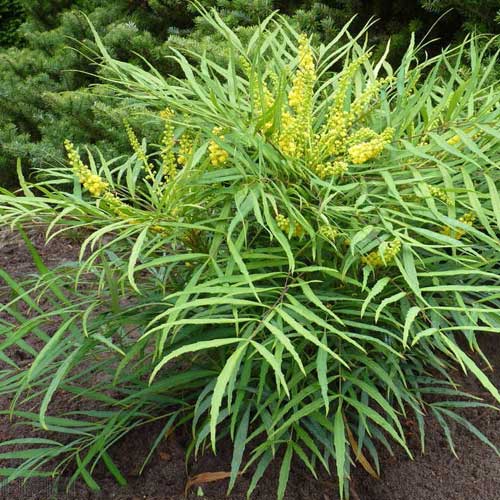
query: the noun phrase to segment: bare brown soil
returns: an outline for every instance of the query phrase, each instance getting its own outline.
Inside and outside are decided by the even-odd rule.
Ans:
[[[452,427],[458,458],[453,456],[437,423],[429,417],[426,430],[426,454],[421,455],[416,435],[409,440],[415,459],[410,459],[398,449],[394,457],[381,450],[382,477],[378,480],[373,479],[358,465],[353,472],[351,499],[359,500],[500,500],[500,458],[488,447],[460,426]],[[110,475],[98,472],[95,477],[102,489],[100,493],[90,492],[84,484],[79,484],[68,493],[64,492],[64,486],[48,479],[34,479],[25,483],[17,482],[0,490],[0,499],[11,500],[79,499],[175,500],[184,498],[184,489],[188,478],[203,472],[227,471],[230,467],[230,447],[222,445],[217,456],[209,454],[186,465],[184,455],[187,435],[172,435],[160,445],[143,474],[139,476],[139,469],[161,427],[161,423],[133,432],[116,445],[112,452],[113,458],[128,480],[128,486],[119,486]],[[300,463],[294,463],[285,498],[292,500],[338,500],[337,487],[334,479],[323,475],[316,481]],[[19,278],[35,271],[29,253],[19,237],[7,230],[0,230],[0,267]],[[78,255],[78,240],[60,239],[46,246],[42,231],[32,230],[29,234],[49,267],[74,258]],[[239,480],[231,496],[226,498],[227,480],[222,480],[192,488],[187,498],[224,499],[244,499],[250,478],[243,476]],[[462,412],[494,443],[500,446],[500,412],[488,409],[474,409]],[[252,498],[262,500],[275,498],[279,463],[270,466]],[[484,335],[481,344],[492,364],[500,369],[500,336]],[[0,440],[26,436],[26,430],[15,426],[6,418],[0,418]],[[471,378],[463,378],[464,389],[479,395],[486,395],[481,385]],[[72,404],[63,398],[57,400],[58,408],[63,410]],[[495,385],[500,388],[500,373],[496,371],[490,374]],[[2,397],[0,404],[4,410],[9,402]],[[412,423],[408,422],[408,430],[411,436]]]

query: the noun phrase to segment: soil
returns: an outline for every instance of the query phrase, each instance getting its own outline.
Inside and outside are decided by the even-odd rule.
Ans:
[[[351,497],[355,500],[500,500],[500,459],[493,450],[460,426],[452,427],[458,458],[451,453],[440,427],[432,418],[427,418],[425,455],[421,454],[416,437],[409,442],[415,459],[409,459],[403,451],[395,449],[394,457],[384,450],[380,450],[382,475],[379,480],[373,479],[359,465],[353,469]],[[230,470],[230,446],[222,444],[217,455],[207,454],[195,462],[185,463],[186,436],[172,435],[159,446],[143,473],[139,476],[139,469],[162,425],[162,422],[130,433],[117,444],[112,451],[113,458],[128,480],[127,486],[119,486],[110,475],[96,473],[95,478],[102,490],[98,493],[91,492],[83,483],[79,483],[67,493],[51,479],[33,479],[23,483],[19,481],[0,489],[0,500],[56,499],[61,500],[111,499],[130,500],[183,500],[187,479],[201,473],[226,471]],[[291,500],[338,500],[336,480],[324,474],[315,481],[301,463],[294,462],[285,498]],[[29,253],[18,235],[5,229],[0,231],[0,267],[16,278],[35,272]],[[41,230],[31,229],[29,235],[48,267],[77,258],[79,243],[77,239],[59,238],[48,245],[44,245],[44,235]],[[192,487],[187,498],[204,498],[208,500],[244,499],[250,478],[242,475],[230,496],[226,497],[227,479]],[[500,447],[500,412],[490,409],[466,409],[462,413],[494,443]],[[251,498],[260,500],[275,499],[279,470],[279,462],[270,466]],[[484,334],[481,338],[481,346],[492,364],[500,369],[500,351],[496,335]],[[6,417],[0,419],[0,440],[27,436],[26,431],[12,425]],[[476,379],[463,377],[463,389],[478,395],[487,395]],[[500,370],[489,374],[494,384],[500,388]],[[9,400],[0,398],[0,409],[6,409]],[[68,404],[64,399],[58,401],[58,406]]]

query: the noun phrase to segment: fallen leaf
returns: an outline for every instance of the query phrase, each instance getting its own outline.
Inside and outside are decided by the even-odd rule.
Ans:
[[[358,448],[358,444],[350,428],[344,414],[344,420],[346,424],[348,439],[350,443],[356,457],[359,462],[365,470],[367,472],[375,479],[380,479],[377,473],[361,451]]]
[[[201,473],[189,478],[186,484],[184,493],[185,493],[186,498],[188,494],[191,487],[202,484],[212,482],[223,480],[229,478],[231,474],[230,472],[219,471],[217,472],[207,472]],[[238,473],[239,476],[242,473]]]

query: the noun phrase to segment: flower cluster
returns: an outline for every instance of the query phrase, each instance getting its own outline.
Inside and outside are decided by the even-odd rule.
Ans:
[[[168,237],[170,234],[170,232],[161,226],[159,225],[154,225],[150,228],[152,232],[159,234],[164,237]]]
[[[462,142],[462,138],[458,135],[455,135],[446,141],[449,145],[455,146]],[[479,131],[471,136],[471,139],[475,141],[476,140],[480,138],[483,133],[483,131]],[[464,131],[467,133],[470,134],[474,129],[474,127],[470,127]]]
[[[288,95],[288,104],[291,112],[284,108],[281,114],[280,132],[277,135],[277,142],[282,153],[294,158],[302,158],[305,153],[305,149],[312,134],[312,111],[314,87],[317,78],[313,54],[306,35],[301,35],[299,41],[299,47],[298,56],[299,60],[297,69],[293,79],[291,88]]]
[[[108,189],[109,184],[98,175],[93,173],[82,161],[77,150],[69,140],[65,140],[64,145],[67,152],[68,161],[83,187],[89,191],[92,196],[99,197]]]
[[[278,226],[284,233],[289,234],[291,225],[288,218],[281,214],[277,214],[275,218]],[[292,236],[297,237],[301,237],[304,233],[303,227],[298,224],[295,224]]]
[[[299,41],[299,52],[298,50],[299,61],[298,68],[295,74],[290,92],[288,96],[288,102],[291,108],[296,111],[298,115],[307,114],[312,105],[313,89],[316,78],[316,74],[314,60],[312,50],[308,42],[306,34],[301,34]]]
[[[378,137],[378,134],[374,130],[367,127],[362,127],[355,132],[349,136],[347,143],[349,146],[357,144],[364,142],[367,142]]]
[[[162,173],[166,180],[173,178],[176,173],[176,161],[174,153],[174,146],[175,142],[174,133],[174,128],[172,123],[173,113],[170,109],[167,108],[160,113],[161,118],[164,119],[165,123],[161,141],[162,148],[160,152],[160,156],[162,161]]]
[[[453,204],[451,197],[447,194],[445,190],[441,188],[433,186],[428,186],[429,191],[432,196],[442,201],[446,204],[450,206]]]
[[[304,232],[304,231],[301,225],[297,224],[294,226],[293,236],[299,238],[303,236]]]
[[[215,140],[211,140],[208,147],[209,153],[210,163],[214,166],[220,166],[224,165],[227,161],[229,157],[229,153],[218,144]],[[222,135],[222,127],[216,127],[212,129],[212,133],[222,141],[224,139],[224,135]]]
[[[131,208],[122,201],[113,193],[107,190],[102,196],[102,200],[107,204],[111,211],[121,218],[125,219],[129,217],[128,213],[124,210]]]
[[[345,111],[347,94],[355,74],[363,63],[370,57],[370,53],[364,54],[353,61],[341,72],[325,122],[317,133],[313,133],[313,104],[314,88],[317,78],[313,53],[306,36],[302,35],[299,41],[299,61],[288,96],[288,106],[284,106],[280,115],[279,129],[273,137],[279,149],[284,155],[297,159],[304,159],[308,167],[322,179],[332,176],[340,176],[348,170],[348,162],[360,164],[376,157],[392,139],[394,129],[388,128],[380,134],[366,127],[352,131],[356,118],[362,113],[384,84],[391,80],[391,77],[378,80],[367,87],[364,91],[351,105],[349,111]]]
[[[278,144],[281,151],[284,154],[294,158],[301,158],[303,155],[303,151],[300,147],[300,139],[301,132],[299,123],[296,118],[286,111],[282,114],[281,121],[281,130],[278,139]]]
[[[370,252],[367,256],[363,256],[361,260],[363,264],[366,264],[375,267],[387,266],[395,257],[400,251],[401,247],[401,242],[399,239],[395,239],[387,244],[381,254],[380,248],[374,251]]]
[[[187,164],[189,157],[193,154],[194,141],[192,136],[189,132],[185,132],[179,139],[179,146],[177,160],[178,164],[182,166]]]
[[[142,147],[139,142],[135,133],[129,123],[124,119],[124,124],[130,144],[133,150],[137,157],[143,164],[145,170],[146,170],[148,179],[153,180],[155,176],[154,177],[154,172],[155,168],[148,160],[146,155]]]
[[[351,121],[360,115],[361,115],[366,107],[372,100],[376,95],[378,95],[382,86],[389,82],[394,78],[388,76],[387,78],[379,79],[374,82],[370,85],[363,91],[361,95],[356,98],[351,105],[350,110],[350,115]]]
[[[341,156],[354,163],[363,163],[377,156],[392,138],[393,133],[392,129],[387,129],[380,135],[368,128],[364,127],[356,131],[352,130],[355,119],[361,114],[383,85],[388,82],[390,78],[381,79],[368,86],[362,94],[351,104],[349,112],[345,110],[347,91],[357,70],[370,57],[370,53],[366,53],[353,61],[343,70],[339,77],[332,104],[328,113],[327,119],[320,132],[315,138],[315,149],[319,151],[319,156]]]
[[[379,155],[387,144],[391,141],[395,130],[391,128],[387,128],[380,134],[369,141],[353,145],[347,150],[351,161],[355,164],[361,164]]]
[[[336,176],[340,176],[347,172],[348,168],[348,164],[343,161],[337,161],[333,162],[328,162],[320,164],[314,165],[313,169],[320,178],[323,179],[327,177]]]
[[[351,62],[341,73],[338,81],[337,88],[335,92],[334,108],[339,109],[343,109],[344,103],[347,93],[350,84],[359,67],[371,57],[371,53],[367,52],[361,56]]]
[[[330,225],[324,225],[319,228],[319,234],[326,239],[332,241],[339,235],[338,230],[334,227]]]
[[[290,222],[288,218],[281,214],[277,214],[275,218],[278,226],[283,232],[288,233],[290,228]]]
[[[456,239],[461,239],[465,235],[466,231],[462,229],[457,229],[453,231],[448,225],[442,229],[441,233],[447,236],[453,237]],[[475,214],[472,212],[468,212],[458,219],[458,221],[465,225],[472,226],[476,218]]]
[[[350,125],[349,120],[349,114],[333,106],[330,111],[322,133],[318,139],[318,146],[329,155],[340,155],[344,153],[346,148],[346,144],[348,140],[348,130]]]

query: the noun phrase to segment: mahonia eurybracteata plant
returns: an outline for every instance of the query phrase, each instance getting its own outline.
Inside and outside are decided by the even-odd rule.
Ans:
[[[294,172],[298,172],[296,182],[301,182],[312,175],[324,183],[343,183],[356,174],[356,169],[379,158],[393,139],[394,129],[388,126],[378,131],[369,126],[365,116],[378,98],[381,91],[391,85],[393,77],[377,78],[355,97],[351,98],[350,87],[354,77],[371,57],[370,51],[354,58],[338,75],[332,91],[326,97],[327,108],[315,92],[319,83],[315,55],[306,35],[299,35],[295,68],[291,71],[288,64],[283,71],[289,84],[283,84],[283,77],[272,71],[264,78],[244,56],[239,59],[240,67],[248,82],[250,113],[257,134],[276,150],[282,157],[282,161],[298,165]],[[156,161],[147,151],[147,146],[140,143],[130,124],[125,120],[125,129],[136,160],[140,163],[144,182],[150,184],[160,199],[169,185],[175,184],[175,179],[187,166],[195,150],[195,128],[190,125],[189,113],[180,120],[172,109],[167,108],[159,113],[164,125]],[[136,224],[137,220],[132,214],[138,210],[120,199],[107,182],[84,165],[71,142],[66,142],[69,162],[83,186],[93,197],[102,199],[115,215]],[[349,247],[353,227],[344,227],[335,220],[307,221],[315,227],[315,235],[308,234],[295,214],[282,212],[276,207],[274,216],[277,227],[289,238],[316,237],[331,245],[341,242]],[[208,168],[215,169],[230,168],[235,162],[226,136],[231,133],[231,125],[211,125],[207,135],[206,157]],[[388,235],[378,234],[375,241],[377,245],[359,254],[359,262],[372,268],[390,266],[401,249],[401,241]],[[429,195],[449,206],[453,206],[453,199],[443,187],[427,184]],[[465,234],[463,229],[454,230],[447,226],[441,229],[442,234],[459,239]],[[471,212],[456,219],[461,224],[472,225],[475,218]],[[179,215],[179,207],[175,206],[162,215],[163,221]],[[151,230],[165,235],[169,232],[158,224],[152,224]],[[460,142],[459,136],[454,136],[447,142],[453,146]],[[175,123],[184,123],[180,133],[175,127]],[[192,235],[184,235],[180,238],[187,241],[192,239]]]
[[[233,486],[240,473],[255,467],[248,497],[273,457],[283,457],[277,497],[283,499],[291,463],[301,458],[311,469],[335,461],[340,491],[347,495],[352,466],[364,456],[364,467],[378,474],[376,449],[390,437],[410,452],[402,419],[415,414],[423,440],[422,414],[430,412],[443,422],[453,406],[435,404],[440,391],[462,408],[464,392],[452,392],[453,364],[467,368],[499,402],[500,395],[456,340],[461,334],[472,349],[478,348],[474,331],[498,331],[498,190],[498,122],[500,91],[485,86],[482,72],[474,70],[470,93],[444,54],[433,60],[438,72],[414,62],[412,49],[402,67],[394,70],[382,57],[375,64],[352,35],[313,49],[307,38],[280,21],[244,39],[207,15],[230,44],[227,67],[203,53],[197,66],[178,51],[173,57],[186,78],[166,80],[158,74],[104,56],[108,72],[118,71],[119,91],[148,117],[151,129],[144,135],[129,113],[123,136],[129,139],[131,155],[108,160],[79,152],[69,140],[65,143],[70,169],[50,168],[54,182],[40,182],[40,197],[23,181],[24,196],[2,195],[0,218],[4,223],[39,222],[92,232],[81,246],[92,252],[64,284],[64,291],[76,289],[83,272],[96,280],[73,305],[62,293],[60,332],[47,340],[66,342],[55,358],[38,353],[48,370],[20,379],[23,390],[39,379],[46,382],[51,398],[55,373],[70,386],[76,380],[76,394],[87,394],[66,364],[77,348],[84,378],[88,379],[90,357],[103,348],[109,385],[102,385],[103,402],[108,418],[84,446],[108,448],[129,424],[121,418],[123,411],[141,427],[148,412],[156,423],[160,415],[169,422],[161,434],[192,421],[193,440],[188,449],[196,454],[230,436],[235,443],[230,482]],[[49,423],[44,402],[35,424]],[[73,447],[78,464],[81,435]],[[6,336],[12,336],[10,325],[0,325]],[[73,183],[73,189],[59,190],[62,182]],[[116,389],[125,399],[105,396]],[[46,280],[64,274],[44,274]],[[187,362],[170,362],[183,355]]]

